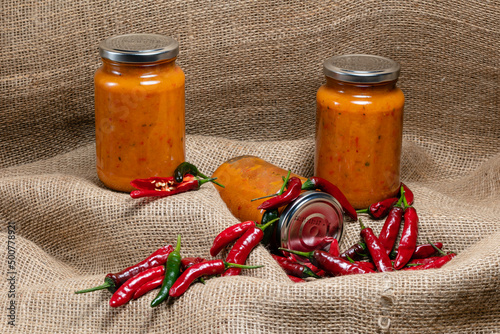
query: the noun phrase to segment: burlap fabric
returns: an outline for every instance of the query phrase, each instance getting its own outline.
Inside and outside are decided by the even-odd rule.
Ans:
[[[3,0],[2,5],[0,102],[0,203],[1,333],[148,333],[152,332],[281,333],[499,333],[500,309],[500,221],[499,18],[499,1],[290,1],[211,1],[37,1]],[[321,61],[334,54],[369,53],[387,56],[401,62],[402,72],[399,84],[406,96],[402,178],[414,191],[421,222],[419,241],[443,241],[446,249],[458,252],[457,258],[440,270],[351,276],[318,280],[302,284],[293,284],[261,245],[251,253],[248,264],[265,264],[264,268],[244,272],[240,277],[214,278],[191,287],[184,297],[151,310],[150,295],[118,309],[109,308],[107,290],[78,296],[73,291],[102,283],[103,275],[131,265],[182,234],[182,255],[207,257],[212,240],[221,229],[236,223],[211,183],[196,191],[169,198],[132,200],[128,194],[110,191],[101,184],[95,172],[92,75],[99,65],[98,43],[107,36],[135,32],[152,32],[176,37],[182,46],[178,62],[186,73],[187,159],[209,174],[225,160],[241,154],[252,154],[308,177],[313,171],[315,92],[324,81]],[[348,222],[341,250],[359,239],[358,225]],[[383,222],[366,221],[378,233]],[[10,314],[15,314],[15,327],[8,324]]]

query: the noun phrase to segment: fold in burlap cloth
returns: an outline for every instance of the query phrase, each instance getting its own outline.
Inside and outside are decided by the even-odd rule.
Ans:
[[[348,333],[499,333],[500,305],[500,225],[499,20],[499,1],[359,1],[267,2],[125,1],[3,1],[2,10],[0,161],[0,265],[2,276],[0,331],[24,333],[136,333],[159,332],[272,333],[277,332]],[[322,279],[302,284],[293,284],[261,245],[251,253],[248,264],[265,264],[264,268],[243,272],[242,276],[209,279],[205,285],[194,284],[182,298],[154,309],[149,307],[151,294],[116,310],[107,306],[110,295],[106,290],[78,296],[73,291],[102,283],[103,276],[137,262],[165,243],[174,243],[177,233],[183,237],[182,255],[207,257],[212,240],[221,229],[236,223],[211,183],[196,191],[168,198],[132,200],[128,194],[107,190],[96,177],[93,117],[93,73],[99,65],[97,44],[107,36],[135,32],[153,32],[176,37],[182,46],[178,62],[186,73],[187,159],[208,174],[228,158],[249,153],[308,177],[313,171],[315,92],[324,81],[321,62],[333,54],[370,53],[389,57],[401,63],[402,73],[399,84],[406,94],[402,179],[416,194],[415,206],[420,215],[419,244],[429,239],[444,242],[446,250],[458,251],[458,256],[442,269],[417,272],[401,272]],[[358,225],[347,222],[342,250],[360,238]],[[366,221],[377,233],[384,222]],[[15,326],[8,325],[10,315],[15,314]]]

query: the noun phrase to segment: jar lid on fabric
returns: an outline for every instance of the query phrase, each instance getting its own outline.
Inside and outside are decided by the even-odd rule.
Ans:
[[[99,48],[101,57],[107,59],[118,62],[133,63],[146,63],[172,59],[178,55],[179,49],[179,44],[174,38],[156,34],[127,34],[108,38],[100,43]]]
[[[308,252],[319,249],[328,250],[330,246],[332,238],[336,239],[340,242],[342,235],[344,218],[342,208],[338,201],[332,196],[326,193],[317,191],[308,191],[303,193],[295,200],[287,206],[280,216],[279,222],[276,229],[277,244],[281,247],[298,251]],[[291,254],[297,261],[304,262],[309,262],[309,260],[297,255]]]
[[[400,65],[391,59],[379,56],[362,54],[353,54],[351,55],[345,55],[335,56],[328,59],[323,63],[324,74],[328,77],[341,81],[355,83],[377,83],[396,80],[398,78],[400,71]]]

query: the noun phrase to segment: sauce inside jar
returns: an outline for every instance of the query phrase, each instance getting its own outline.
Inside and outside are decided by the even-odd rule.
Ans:
[[[348,55],[331,58],[325,61],[324,68],[327,82],[317,91],[315,175],[326,179],[339,187],[353,206],[358,209],[367,208],[370,204],[398,194],[400,181],[400,158],[401,154],[404,96],[396,84],[399,73],[399,65],[390,59],[367,55]]]
[[[169,37],[147,34],[134,34],[113,37],[100,44],[100,51],[103,63],[94,75],[95,93],[95,109],[97,172],[101,181],[111,189],[128,192],[134,189],[130,184],[133,179],[172,175],[174,170],[185,158],[185,99],[184,90],[185,76],[180,67],[174,63],[178,52],[178,43]]]
[[[217,181],[224,185],[226,188],[216,187],[221,197],[233,215],[241,221],[252,220],[260,223],[264,210],[258,210],[257,207],[269,198],[253,201],[250,200],[277,193],[281,188],[283,184],[283,177],[287,176],[287,171],[260,158],[253,156],[240,156],[225,162],[213,173],[212,177],[217,177]],[[303,183],[306,179],[297,175],[292,173],[291,176],[299,177]]]

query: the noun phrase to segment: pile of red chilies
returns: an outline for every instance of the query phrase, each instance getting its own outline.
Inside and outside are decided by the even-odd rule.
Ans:
[[[374,233],[372,229],[364,226],[363,222],[359,219],[362,242],[357,243],[341,254],[339,254],[338,244],[335,238],[331,243],[329,251],[317,250],[310,252],[302,252],[280,248],[285,254],[290,253],[308,258],[313,265],[309,267],[315,275],[311,275],[309,271],[303,271],[301,275],[293,274],[288,267],[291,263],[298,264],[290,258],[273,256],[287,273],[296,277],[336,276],[365,273],[386,272],[397,270],[423,270],[441,267],[452,259],[456,254],[442,251],[442,242],[417,245],[418,225],[419,218],[415,209],[412,205],[413,195],[409,189],[403,185],[401,189],[401,197],[387,200],[373,204],[366,210],[359,210],[358,213],[369,213],[372,218],[378,219],[387,218],[378,237]],[[393,250],[403,222],[403,228],[398,248]]]
[[[253,221],[246,221],[229,227],[217,235],[210,250],[210,255],[214,257],[234,242],[225,260],[208,260],[198,257],[181,258],[179,235],[175,249],[170,244],[159,249],[142,261],[119,272],[106,275],[103,284],[97,287],[75,292],[82,293],[106,289],[113,293],[109,303],[113,307],[118,307],[138,298],[159,287],[161,289],[150,305],[154,307],[160,304],[169,297],[180,297],[196,279],[202,282],[207,278],[215,275],[228,276],[240,275],[241,269],[255,269],[263,266],[246,266],[245,263],[252,250],[263,241],[265,231],[278,220],[277,209],[288,204],[297,198],[302,190],[318,189],[329,193],[339,201],[345,213],[353,219],[357,220],[357,213],[368,213],[373,219],[382,219],[387,217],[378,238],[370,228],[366,228],[360,218],[362,241],[340,254],[337,240],[333,238],[324,239],[330,244],[329,252],[318,250],[303,252],[280,248],[283,253],[271,255],[293,282],[305,282],[304,278],[313,277],[334,276],[402,270],[421,270],[441,267],[453,258],[456,254],[442,252],[443,243],[416,245],[418,229],[418,214],[413,206],[413,194],[406,186],[402,185],[400,198],[393,198],[373,204],[367,209],[356,212],[339,189],[328,181],[317,177],[312,177],[302,184],[301,180],[295,177],[289,178],[289,172],[278,195],[262,203],[258,208],[266,210],[261,224]],[[132,184],[139,190],[130,194],[134,198],[146,196],[169,196],[176,193],[198,188],[203,183],[215,180],[207,178],[189,163],[182,163],[171,178],[153,178],[133,181]],[[291,258],[290,253],[308,258],[311,263],[302,265]],[[404,222],[402,234],[397,250],[393,250],[402,222]]]

